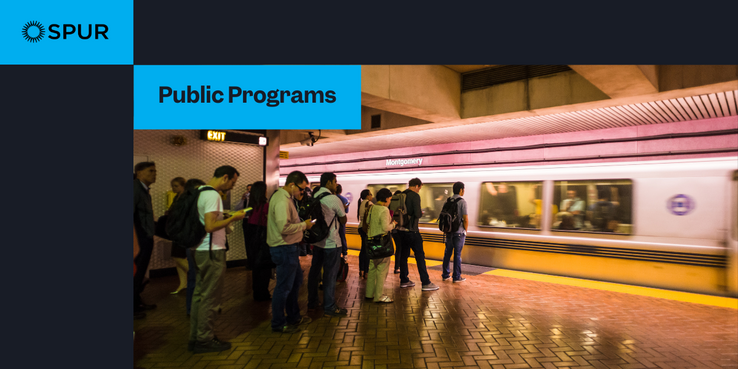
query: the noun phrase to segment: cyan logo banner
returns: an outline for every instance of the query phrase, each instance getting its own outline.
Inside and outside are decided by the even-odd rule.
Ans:
[[[136,66],[134,68],[134,129],[361,129],[361,66]]]
[[[133,0],[99,1],[60,1],[38,0],[36,1],[9,1],[3,4],[3,8],[0,12],[0,44],[2,48],[0,55],[0,64],[36,65],[93,64],[133,64]]]

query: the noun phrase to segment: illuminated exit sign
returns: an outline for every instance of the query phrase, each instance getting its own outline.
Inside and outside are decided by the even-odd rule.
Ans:
[[[201,130],[200,138],[207,141],[239,143],[263,146],[268,146],[268,137],[231,131],[209,130]]]

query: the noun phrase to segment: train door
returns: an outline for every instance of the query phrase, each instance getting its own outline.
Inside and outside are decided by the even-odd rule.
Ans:
[[[727,237],[728,256],[727,275],[727,286],[729,295],[736,297],[738,297],[738,170],[733,172],[731,187],[729,226],[727,227],[729,235]]]

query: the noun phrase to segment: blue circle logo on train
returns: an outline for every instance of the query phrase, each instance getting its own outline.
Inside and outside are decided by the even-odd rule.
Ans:
[[[353,201],[353,196],[351,192],[347,192],[345,195],[345,196],[349,202],[350,203],[354,202]]]
[[[690,197],[681,193],[670,198],[667,202],[667,207],[671,213],[675,215],[682,216],[687,214],[694,210],[695,206],[695,201]]]

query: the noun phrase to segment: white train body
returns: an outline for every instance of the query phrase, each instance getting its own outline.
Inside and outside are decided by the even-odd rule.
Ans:
[[[464,263],[501,268],[719,295],[738,296],[738,219],[738,185],[735,178],[738,167],[738,157],[552,165],[516,166],[489,168],[387,170],[359,173],[337,173],[344,194],[352,199],[347,230],[350,248],[358,248],[360,244],[356,229],[356,209],[360,192],[369,185],[406,184],[411,178],[418,177],[424,184],[464,182],[470,226],[462,256]],[[562,231],[552,228],[555,220],[554,188],[557,181],[575,181],[629,180],[632,185],[632,202],[628,234]],[[485,182],[541,182],[539,229],[489,227],[480,224],[480,204]],[[441,260],[443,256],[443,236],[435,224],[420,224],[427,258]],[[688,211],[678,211],[672,203],[679,194],[689,199]],[[319,176],[309,175],[310,182],[319,182]]]

